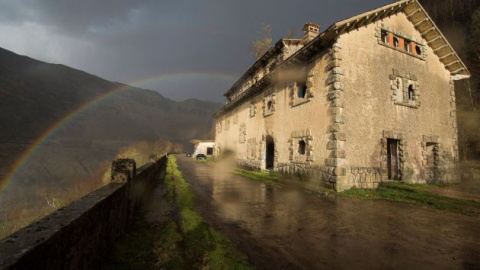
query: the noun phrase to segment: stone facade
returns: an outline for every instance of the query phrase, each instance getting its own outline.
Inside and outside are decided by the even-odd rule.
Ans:
[[[304,43],[291,41],[279,43],[254,64],[226,94],[227,104],[216,113],[216,129],[217,155],[228,149],[234,152],[241,166],[256,169],[266,169],[269,165],[269,159],[273,159],[273,170],[307,177],[310,181],[341,191],[352,187],[375,188],[383,181],[426,182],[453,181],[451,172],[458,158],[455,99],[453,81],[470,75],[459,59],[450,61],[449,57],[456,55],[435,26],[428,25],[429,21],[418,16],[428,16],[416,0],[398,2],[384,7],[386,11],[366,13],[333,25],[317,37],[311,36],[319,33],[313,24],[308,24],[303,29],[315,29],[303,35],[308,38]],[[221,127],[233,119],[238,119],[239,126],[228,129]],[[288,56],[285,51],[296,51]],[[288,50],[294,43],[296,48]]]

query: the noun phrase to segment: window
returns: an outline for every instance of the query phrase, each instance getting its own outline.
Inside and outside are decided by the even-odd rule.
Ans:
[[[408,88],[408,100],[412,101],[416,98],[413,97],[415,96],[414,93],[413,85],[410,84]]]
[[[421,43],[421,41],[416,40],[412,36],[408,36],[402,33],[395,33],[393,29],[383,25],[377,25],[375,35],[379,44],[396,50],[418,58],[423,60],[427,57],[423,53],[424,47]]]
[[[256,108],[255,104],[251,103],[253,104],[250,104],[249,116],[251,117],[255,117],[256,112]]]
[[[307,89],[306,83],[297,82],[297,96],[298,98],[302,98],[302,99],[306,97]]]
[[[394,37],[393,40],[393,46],[397,48],[399,47],[399,39],[396,37]]]
[[[391,84],[391,88],[392,93],[391,100],[395,102],[393,104],[405,106],[413,108],[418,108],[421,104],[419,96],[419,84],[417,75],[415,74],[399,70],[394,68],[393,73],[389,75]]]
[[[404,48],[406,52],[410,52],[411,41],[407,40],[405,40],[404,44]]]
[[[301,155],[305,155],[306,151],[306,142],[304,140],[300,140],[298,144],[298,153]]]
[[[382,30],[381,33],[381,41],[386,44],[388,44],[388,35],[386,31],[384,30]]]
[[[270,112],[273,108],[273,103],[270,99],[270,102],[269,100],[267,104],[267,108]]]
[[[306,77],[298,81],[288,84],[287,86],[289,90],[290,102],[288,103],[292,106],[297,106],[301,104],[305,103],[312,99],[313,95],[312,91],[313,81],[313,75],[309,76]],[[311,87],[309,88],[307,87],[307,83]]]
[[[246,141],[246,125],[247,124],[243,123],[240,125],[239,132],[239,143],[245,143]]]
[[[419,45],[415,45],[415,51],[417,55],[421,56],[422,55],[422,51]]]
[[[275,93],[273,93],[266,95],[263,99],[263,106],[262,104],[263,116],[265,117],[271,115],[275,112]]]

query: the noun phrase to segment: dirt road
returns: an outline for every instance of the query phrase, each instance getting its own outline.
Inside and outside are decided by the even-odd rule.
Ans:
[[[274,187],[238,176],[230,174],[227,170],[203,164],[182,156],[178,156],[179,169],[195,191],[198,209],[208,224],[231,239],[246,254],[253,265],[259,269],[480,269],[480,219],[428,208],[384,201],[361,201],[356,199],[332,197],[333,198],[320,197],[292,187]]]

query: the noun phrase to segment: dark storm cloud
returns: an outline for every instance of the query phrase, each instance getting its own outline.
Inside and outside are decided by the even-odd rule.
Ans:
[[[303,23],[309,21],[321,24],[324,29],[334,22],[391,2],[387,0],[362,1],[358,0],[328,0],[280,1],[276,0],[256,1],[232,1],[210,0],[201,1],[169,0],[165,1],[145,0],[141,1],[119,0],[84,0],[80,1],[50,0],[39,1],[32,0],[0,1],[0,25],[3,32],[0,36],[0,46],[22,54],[27,54],[45,61],[62,63],[112,80],[126,83],[164,74],[187,72],[208,72],[230,74],[238,76],[254,62],[250,54],[251,42],[255,37],[261,23],[272,23],[275,41],[282,37],[287,29],[295,28],[299,37]],[[195,80],[186,76],[185,81],[169,81],[149,82],[148,87],[157,90],[166,96],[179,100],[192,97],[218,101],[222,101],[222,95],[234,80],[227,81],[213,77],[209,80]]]

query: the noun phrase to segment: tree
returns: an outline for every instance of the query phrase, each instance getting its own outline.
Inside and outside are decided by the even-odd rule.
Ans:
[[[259,38],[258,38],[252,42],[253,49],[251,55],[257,60],[261,58],[269,49],[272,45],[272,28],[270,24],[268,24],[262,23],[260,27],[259,34]]]
[[[294,28],[291,28],[287,29],[286,33],[285,38],[290,39],[291,39],[295,38],[296,34],[296,29]]]

